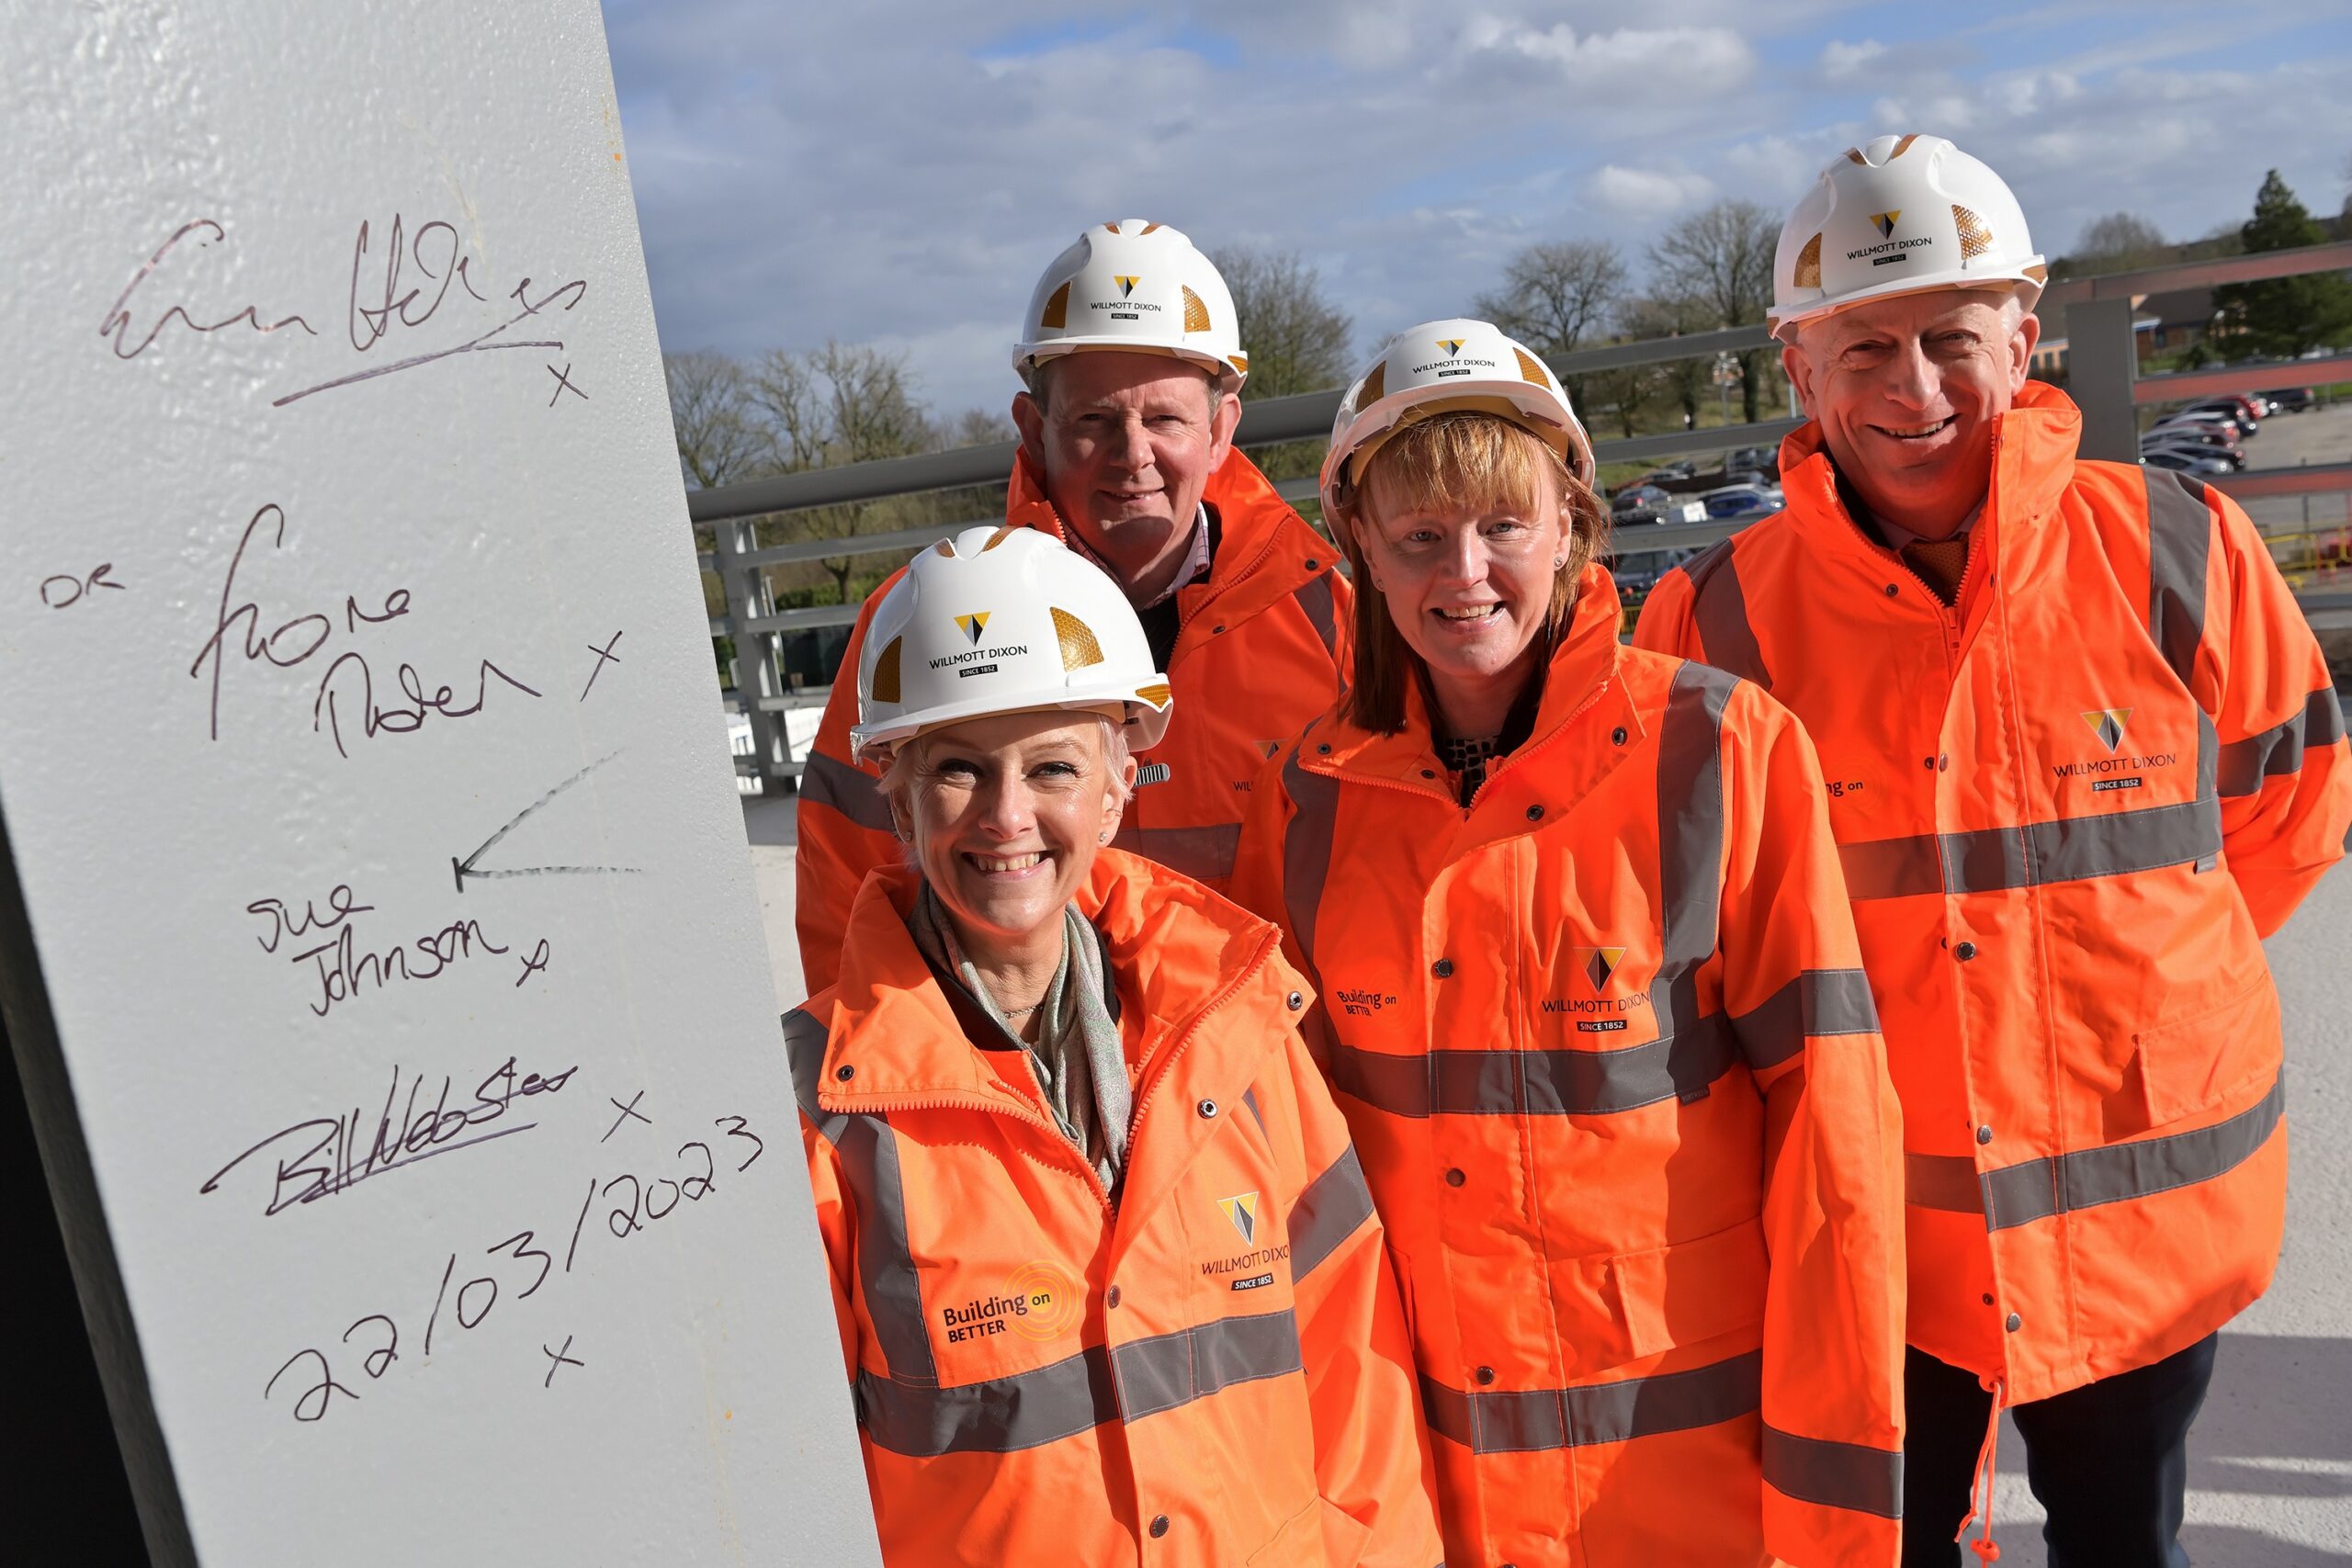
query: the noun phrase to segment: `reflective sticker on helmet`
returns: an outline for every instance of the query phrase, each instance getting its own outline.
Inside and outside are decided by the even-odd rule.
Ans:
[[[1198,295],[1187,286],[1182,289],[1184,306],[1184,329],[1186,333],[1208,333],[1211,329],[1211,321],[1206,307]]]
[[[1041,330],[1061,330],[1066,328],[1067,311],[1071,284],[1066,281],[1050,296],[1040,317],[1039,326]]]
[[[1103,656],[1094,633],[1077,616],[1058,607],[1050,607],[1050,614],[1057,634],[1062,666],[1066,673],[1102,662]]]
[[[1795,263],[1792,279],[1793,286],[1800,288],[1818,288],[1822,287],[1821,260],[1823,235],[1816,231],[1802,249]]]
[[[898,704],[901,699],[900,665],[903,637],[892,639],[883,649],[876,661],[872,682],[872,697],[876,703]]]
[[[1979,216],[1967,208],[1954,204],[1951,210],[1958,231],[1963,259],[1973,259],[1992,249],[1994,238],[1989,229]]]

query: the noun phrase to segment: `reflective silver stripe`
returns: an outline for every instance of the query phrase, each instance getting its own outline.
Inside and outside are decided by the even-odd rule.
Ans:
[[[1118,1405],[1108,1353],[1094,1346],[1081,1353],[1032,1371],[952,1388],[910,1384],[861,1371],[856,1382],[860,1419],[871,1441],[888,1451],[919,1458],[955,1452],[1008,1452],[1035,1448],[1075,1436],[1117,1417]]]
[[[2062,1213],[2147,1196],[2216,1179],[2252,1157],[2268,1142],[2283,1118],[2283,1072],[2262,1100],[2249,1109],[2211,1127],[2187,1133],[2103,1146],[2023,1163],[1983,1174],[1982,1184],[1989,1230],[2010,1228]]]
[[[783,1018],[783,1030],[797,1100],[817,1132],[833,1145],[854,1202],[858,1230],[857,1258],[867,1315],[894,1380],[921,1384],[935,1381],[936,1371],[921,1298],[919,1276],[910,1256],[903,1187],[895,1136],[886,1118],[875,1114],[826,1112],[816,1099],[828,1037],[825,1026],[805,1010],[796,1010]]]
[[[1244,1090],[1243,1102],[1263,1133],[1267,1131],[1266,1122],[1257,1099],[1253,1088]]]
[[[1905,1201],[1913,1206],[1982,1215],[1983,1194],[1973,1159],[1964,1156],[1938,1156],[1905,1152]]]
[[[1736,679],[1718,670],[1686,660],[1675,671],[1659,727],[1656,781],[1662,932],[1659,966],[1650,988],[1656,1032],[1663,1044],[1684,1033],[1697,1038],[1667,1048],[1678,1059],[1697,1049],[1697,1061],[1680,1062],[1669,1075],[1684,1100],[1702,1099],[1722,1069],[1712,1067],[1714,1051],[1730,1049],[1719,1018],[1700,1018],[1696,974],[1717,950],[1724,827],[1720,750],[1723,715]]]
[[[1614,1051],[1553,1049],[1436,1050],[1393,1055],[1334,1042],[1329,1068],[1336,1089],[1385,1112],[1417,1119],[1435,1115],[1587,1115],[1623,1112],[1668,1100],[1695,1100],[1740,1060],[1736,1040],[1721,1015],[1709,1015],[1679,1035]]]
[[[1956,895],[2013,889],[2146,871],[2191,863],[2221,851],[2219,804],[2208,794],[2189,802],[2007,828],[1870,840],[1839,845],[1849,897],[1856,901],[1941,893]],[[2213,767],[2211,748],[2200,745],[2200,771]]]
[[[2171,471],[2143,468],[2148,515],[2150,560],[2150,600],[2147,621],[2151,635],[2184,689],[2191,687],[2198,649],[2203,637],[2211,517],[2202,483],[2192,493],[2189,481]]]
[[[1353,1145],[1309,1183],[1291,1211],[1286,1224],[1291,1248],[1291,1270],[1294,1282],[1305,1279],[1333,1251],[1364,1224],[1374,1213],[1373,1201]]]
[[[1336,660],[1336,601],[1328,572],[1315,577],[1294,591],[1294,594],[1329,655]]]
[[[880,791],[877,778],[854,766],[812,747],[804,762],[798,786],[801,800],[833,808],[862,828],[888,833],[894,829],[888,801]]]
[[[1241,1382],[1300,1372],[1303,1363],[1294,1313],[1286,1309],[1277,1313],[1214,1320],[1185,1330],[1116,1346],[1110,1354],[1123,1418],[1130,1423],[1182,1405]]]
[[[1692,616],[1704,650],[1703,662],[1770,690],[1770,680],[1747,609],[1734,552],[1735,540],[1727,537],[1681,567],[1692,586]]]
[[[1321,720],[1311,723],[1283,765],[1283,784],[1295,809],[1283,839],[1284,912],[1307,978],[1317,998],[1301,1029],[1316,1059],[1329,1070],[1332,1055],[1339,1049],[1326,1002],[1316,947],[1317,922],[1332,858],[1340,784],[1337,779],[1306,771],[1299,761]]]
[[[2330,687],[2310,693],[2301,710],[2279,725],[2222,748],[2217,792],[2226,798],[2258,793],[2268,777],[2293,774],[2301,771],[2306,749],[2330,747],[2345,736],[2344,719],[2335,692]]]
[[[1790,1498],[1818,1505],[1849,1509],[1892,1519],[1902,1517],[1902,1452],[1785,1433],[1766,1423],[1762,1430],[1761,1459],[1765,1482]]]
[[[2063,1213],[2143,1197],[2216,1179],[2250,1158],[2266,1145],[2283,1118],[2283,1072],[2260,1102],[2217,1124],[2191,1132],[2097,1147],[2024,1162],[1979,1175],[1969,1156],[1905,1154],[1905,1201],[1914,1206],[1990,1216],[1989,1230],[2011,1228]]]
[[[1459,1391],[1425,1375],[1419,1381],[1431,1431],[1476,1453],[1521,1452],[1613,1443],[1718,1424],[1755,1413],[1760,1406],[1761,1350],[1690,1371],[1570,1388],[1523,1392]]]
[[[1760,1071],[1802,1053],[1806,1038],[1876,1032],[1880,1026],[1866,976],[1861,969],[1804,970],[1758,1008],[1731,1020],[1750,1067]]]
[[[1223,882],[1230,877],[1240,830],[1238,823],[1195,827],[1140,829],[1123,827],[1112,841],[1114,847],[1143,856],[1170,869],[1205,882]]]

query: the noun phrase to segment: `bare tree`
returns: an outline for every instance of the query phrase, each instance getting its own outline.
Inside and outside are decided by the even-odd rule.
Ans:
[[[1727,198],[1671,225],[1649,249],[1655,283],[1660,293],[1702,304],[1714,315],[1713,326],[1728,327],[1760,322],[1772,297],[1772,265],[1781,222],[1774,214],[1756,202]],[[1741,355],[1743,417],[1750,423],[1756,421],[1766,349],[1755,349]]]
[[[1619,246],[1607,241],[1566,241],[1534,244],[1520,252],[1507,266],[1501,288],[1476,298],[1472,310],[1549,359],[1570,353],[1601,330],[1623,299],[1630,277]],[[1585,398],[1582,378],[1569,378],[1566,383],[1573,401]]]
[[[1690,334],[1711,330],[1721,324],[1713,304],[1685,296],[1651,295],[1628,302],[1621,321],[1628,335],[1643,340]],[[1695,428],[1700,403],[1710,382],[1711,361],[1704,355],[1665,362],[1649,368],[1657,378],[1653,384],[1658,393],[1671,397],[1682,413],[1684,429]]]
[[[1348,345],[1353,322],[1325,298],[1318,273],[1294,251],[1271,251],[1235,247],[1217,251],[1211,257],[1234,298],[1241,344],[1249,358],[1249,373],[1242,396],[1255,400],[1345,385],[1351,367]]]
[[[1008,413],[975,407],[967,410],[953,421],[942,426],[938,433],[936,446],[944,449],[999,444],[1017,440],[1017,432]]]
[[[664,355],[663,363],[682,474],[695,488],[713,488],[775,471],[780,467],[775,446],[762,421],[751,381],[740,362],[711,350]]]
[[[2151,265],[2162,260],[2169,248],[2161,231],[2146,220],[2130,211],[2116,211],[2095,220],[2086,227],[2069,260],[2072,274],[2122,271]]]

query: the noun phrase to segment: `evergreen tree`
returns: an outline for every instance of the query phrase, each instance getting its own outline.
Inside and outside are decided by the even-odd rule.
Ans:
[[[2214,296],[2217,321],[2235,333],[2247,346],[2268,357],[2291,357],[2315,347],[2336,344],[2352,338],[2352,284],[2342,273],[2318,273],[2216,288]],[[2275,171],[2270,170],[2256,197],[2253,217],[2239,230],[2245,252],[2254,254],[2322,243],[2328,236]]]

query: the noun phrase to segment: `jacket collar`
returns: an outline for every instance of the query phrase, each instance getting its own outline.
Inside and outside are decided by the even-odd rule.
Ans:
[[[2049,513],[2073,480],[2081,428],[2080,412],[2064,393],[2041,382],[2028,381],[2008,411],[1993,421],[1994,460],[1978,526],[1991,523],[1996,540],[2019,538],[2023,530]],[[1817,421],[1810,421],[1784,438],[1781,452],[1782,486],[1791,510],[1806,527],[1808,543],[1817,548],[1850,548],[1885,553],[1853,524],[1838,491],[1838,475]]]
[[[949,999],[905,927],[920,884],[918,872],[893,864],[870,873],[854,900],[846,930],[819,1099],[824,1109],[845,1111],[879,1111],[912,1098],[1004,1099],[1001,1067],[971,1043]],[[1075,897],[1080,911],[1099,931],[1122,1006],[1124,1031],[1147,1081],[1199,1012],[1238,986],[1238,1005],[1268,1008],[1286,1021],[1298,1015],[1285,1005],[1275,929],[1177,874],[1120,851],[1104,849]],[[1205,1030],[1186,1047],[1188,1073],[1240,1074],[1245,1083],[1273,1031]]]
[[[1278,493],[1272,482],[1237,446],[1208,480],[1202,498],[1218,515],[1219,539],[1207,580],[1179,590],[1180,611],[1187,627],[1212,603],[1227,621],[1244,620],[1295,592],[1332,566],[1338,554]],[[1042,475],[1024,452],[1018,452],[1009,484],[1006,520],[1011,525],[1040,528],[1066,544],[1071,543],[1068,525],[1046,495]],[[1181,653],[1204,634],[1188,631],[1176,645]]]
[[[1496,766],[1488,780],[1502,776],[1522,757],[1537,750],[1596,701],[1607,705],[1612,725],[1623,725],[1635,736],[1646,730],[1617,676],[1623,651],[1617,637],[1623,613],[1618,592],[1609,572],[1597,563],[1586,568],[1567,625],[1550,655],[1535,721],[1528,739]],[[1405,725],[1394,735],[1382,735],[1358,727],[1339,712],[1327,716],[1301,743],[1301,763],[1315,772],[1397,784],[1452,802],[1436,756],[1430,714],[1418,681],[1407,682]],[[1423,775],[1426,770],[1440,774],[1434,782]]]

